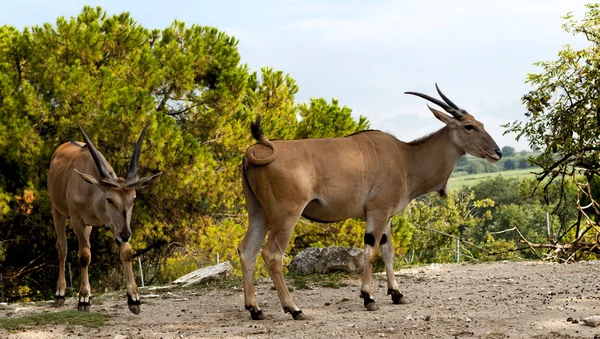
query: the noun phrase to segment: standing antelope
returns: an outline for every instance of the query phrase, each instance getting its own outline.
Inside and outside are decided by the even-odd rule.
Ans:
[[[252,136],[259,142],[247,149],[243,162],[243,185],[249,221],[248,230],[238,249],[241,261],[244,287],[245,306],[254,320],[264,319],[264,315],[257,305],[253,282],[253,273],[257,255],[268,232],[268,240],[262,252],[285,313],[289,311],[295,320],[306,318],[295,304],[288,290],[282,274],[282,260],[293,230],[300,216],[313,221],[328,223],[353,218],[366,217],[366,231],[364,235],[364,268],[360,295],[367,310],[372,311],[379,309],[372,296],[372,266],[380,245],[386,269],[388,290],[394,304],[404,304],[408,301],[399,290],[392,267],[394,253],[389,222],[390,217],[402,211],[411,200],[431,191],[446,195],[448,180],[459,159],[466,153],[495,162],[501,159],[501,151],[479,121],[448,99],[435,84],[437,91],[445,102],[421,93],[405,92],[426,99],[443,108],[450,116],[429,106],[435,117],[447,126],[426,137],[407,143],[398,140],[389,134],[374,130],[363,131],[341,138],[269,141],[263,134],[260,116],[251,127]]]
[[[137,174],[138,168],[138,161],[143,140],[148,124],[147,123],[135,145],[130,162],[126,179],[117,177],[112,168],[88,137],[82,127],[78,124],[79,129],[85,141],[85,145],[74,141],[65,143],[58,147],[51,159],[48,178],[48,187],[57,239],[56,245],[59,255],[59,274],[56,293],[56,303],[61,306],[64,304],[66,287],[65,272],[65,264],[67,251],[66,230],[66,222],[68,218],[77,237],[79,246],[78,254],[81,271],[81,278],[78,305],[78,310],[89,312],[91,307],[91,291],[88,279],[88,269],[91,259],[91,255],[89,238],[93,226],[110,225],[116,240],[120,247],[120,252],[126,274],[128,303],[129,310],[135,314],[140,314],[140,300],[132,269],[132,253],[129,242],[131,235],[130,222],[137,187],[142,187],[156,180],[163,172],[140,179]]]

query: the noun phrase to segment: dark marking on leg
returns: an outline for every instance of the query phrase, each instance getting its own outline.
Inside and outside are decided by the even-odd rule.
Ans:
[[[253,306],[245,306],[245,309],[249,311],[253,320],[261,320],[265,319],[265,317],[262,311],[263,310],[258,309]]]
[[[65,296],[63,295],[55,295],[55,305],[59,306],[63,306],[65,302]]]
[[[91,311],[92,300],[90,296],[89,298],[89,302],[85,302],[81,301],[78,302],[78,311],[82,311],[89,312]]]
[[[375,300],[369,296],[366,292],[362,291],[360,293],[360,298],[364,299],[364,301],[365,305],[369,303],[375,302]]]
[[[130,294],[127,293],[127,297],[128,299],[127,301],[128,305],[141,305],[141,300],[133,300],[133,299]]]
[[[387,295],[391,295],[392,296],[392,300],[394,304],[405,304],[409,303],[407,299],[403,296],[403,294],[396,290],[388,289]]]
[[[88,256],[84,254],[79,257],[79,263],[81,268],[84,268],[88,266],[90,261],[90,258]]]
[[[370,311],[374,311],[379,309],[375,302],[375,300],[369,296],[366,292],[362,291],[360,293],[360,297],[363,298],[364,302],[364,306]]]
[[[365,233],[364,237],[364,241],[365,245],[375,246],[375,238],[372,234],[368,233]]]
[[[302,320],[307,319],[301,310],[298,310],[296,311],[291,312],[292,315],[294,320]]]
[[[388,239],[387,238],[386,234],[383,234],[380,241],[380,245],[382,245],[386,244]]]
[[[396,290],[390,289],[388,289],[387,294],[392,296],[392,300],[394,304],[400,304],[400,301],[403,296],[403,294]]]
[[[294,320],[302,320],[306,319],[306,318],[301,310],[291,310],[287,307],[284,307],[283,309],[285,313],[290,313],[292,316]]]
[[[141,312],[141,300],[133,300],[133,299],[129,293],[127,293],[128,300],[127,302],[129,311],[137,315]]]

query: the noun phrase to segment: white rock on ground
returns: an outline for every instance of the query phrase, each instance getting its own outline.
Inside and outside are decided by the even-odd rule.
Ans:
[[[298,274],[329,273],[337,271],[341,271],[351,273],[358,273],[362,272],[364,263],[363,254],[363,250],[356,248],[335,246],[326,248],[316,248],[314,247],[308,248],[296,255],[292,261],[288,266],[289,272]]]
[[[228,261],[215,265],[201,268],[185,275],[172,282],[175,284],[183,284],[183,287],[185,287],[205,281],[218,280],[225,278],[232,270],[231,264]]]

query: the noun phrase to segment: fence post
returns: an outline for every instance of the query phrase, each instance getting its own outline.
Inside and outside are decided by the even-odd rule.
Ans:
[[[220,262],[220,257],[219,253],[217,253],[216,258],[216,264],[218,265]]]
[[[547,233],[547,238],[548,242],[549,242],[551,234],[550,226],[549,215],[547,211],[546,213],[546,217]]]
[[[5,301],[4,294],[4,290],[3,277],[2,273],[0,273],[0,302],[4,302]]]
[[[141,281],[141,287],[145,287],[144,282],[144,278],[142,266],[141,259],[141,257],[138,257],[138,261],[140,273]]]
[[[456,238],[456,257],[455,257],[457,264],[460,260],[460,242],[458,238]]]

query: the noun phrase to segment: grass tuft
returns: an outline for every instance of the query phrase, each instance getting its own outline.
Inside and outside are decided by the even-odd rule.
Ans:
[[[11,318],[0,318],[0,328],[11,330],[25,329],[29,327],[48,325],[66,324],[72,326],[76,326],[76,325],[96,328],[102,326],[109,316],[105,314],[80,312],[76,310],[66,310],[68,311],[51,312],[27,315]]]

